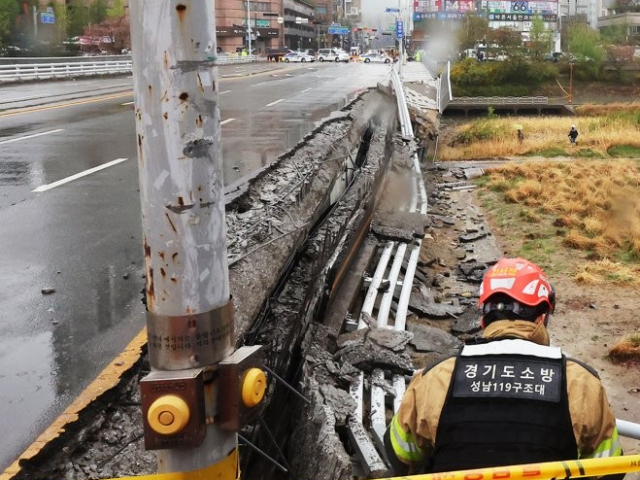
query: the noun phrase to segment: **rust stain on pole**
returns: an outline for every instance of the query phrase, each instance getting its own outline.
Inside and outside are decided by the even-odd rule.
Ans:
[[[204,87],[202,81],[202,80],[199,73],[197,73],[197,78],[198,84],[200,91],[204,93]],[[214,81],[214,86],[213,90],[215,91],[215,83]]]
[[[152,308],[155,304],[155,296],[154,273],[154,269],[149,267],[147,275],[147,286],[146,293],[147,305],[150,310],[152,310]]]
[[[172,257],[171,257],[173,262],[175,262],[177,257],[178,257],[178,252],[174,252],[172,255]]]
[[[184,19],[185,13],[187,8],[186,6],[182,4],[178,4],[176,7],[176,9],[178,13],[179,18],[182,22]]]
[[[165,215],[171,228],[173,232],[177,234],[177,230],[169,215],[166,212]]]
[[[182,101],[186,101],[189,97],[188,93],[184,92],[180,94],[179,99]]]

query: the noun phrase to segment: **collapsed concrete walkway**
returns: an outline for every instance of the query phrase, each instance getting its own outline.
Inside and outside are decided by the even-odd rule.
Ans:
[[[413,370],[454,351],[461,343],[453,334],[465,337],[478,332],[473,305],[477,279],[496,255],[481,215],[470,210],[468,192],[433,164],[416,162],[417,151],[428,152],[428,142],[437,137],[438,116],[434,111],[435,83],[421,64],[409,63],[405,71],[407,102],[421,138],[413,139],[398,133],[395,102],[386,86],[367,93],[305,138],[302,143],[254,181],[248,191],[229,206],[227,213],[231,289],[234,297],[237,345],[266,345],[268,366],[296,387],[312,402],[308,404],[271,380],[262,421],[242,433],[297,478],[335,479],[385,475],[387,466],[380,448],[381,435]],[[39,439],[41,445],[2,476],[16,480],[58,477],[72,479],[121,477],[155,472],[155,454],[144,451],[138,382],[150,370],[140,341],[131,348],[139,353],[113,363],[122,371],[73,414]],[[281,470],[246,447],[241,448],[245,476],[268,479],[282,476]]]

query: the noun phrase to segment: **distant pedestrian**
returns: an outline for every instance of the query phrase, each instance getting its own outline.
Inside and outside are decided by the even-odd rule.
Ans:
[[[520,145],[522,144],[524,139],[524,135],[522,129],[518,129],[517,132],[517,138]]]
[[[419,52],[418,50],[415,54],[415,60],[416,62],[420,62],[421,60],[420,50]]]
[[[571,144],[576,144],[577,142],[577,138],[579,134],[575,126],[576,125],[572,125],[570,130],[568,134],[569,139]]]

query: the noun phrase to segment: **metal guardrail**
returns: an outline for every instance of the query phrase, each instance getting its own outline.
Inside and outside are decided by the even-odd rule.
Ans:
[[[16,82],[17,81],[80,77],[84,76],[126,74],[132,72],[132,61],[130,57],[123,57],[122,59],[106,60],[97,57],[93,59],[80,61],[76,58],[72,60],[47,63],[42,62],[34,63],[18,63],[7,65],[0,65],[0,83]],[[259,57],[255,55],[246,56],[234,55],[217,57],[215,65],[225,65],[251,63],[261,61],[266,61],[266,57]]]
[[[109,61],[105,62],[101,61],[54,63],[39,63],[4,65],[0,65],[0,82],[8,82],[26,80],[61,78],[69,78],[81,76],[119,74],[132,72],[132,61],[130,60]]]
[[[537,105],[541,104],[545,105],[549,103],[548,97],[540,96],[536,96],[532,97],[456,97],[449,103],[453,105]]]

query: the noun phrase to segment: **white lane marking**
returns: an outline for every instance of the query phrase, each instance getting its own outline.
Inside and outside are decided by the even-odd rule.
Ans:
[[[265,81],[267,82],[262,82],[250,85],[250,88],[266,85],[274,82],[272,81]]]
[[[228,123],[232,122],[236,119],[234,118],[230,118],[228,119],[227,119],[221,122],[220,125],[224,125]]]
[[[264,106],[268,107],[273,106],[284,101],[284,99],[281,99],[277,100],[266,105]]]
[[[121,106],[125,106],[134,104],[134,101],[129,101],[131,102],[126,102],[121,104]]]
[[[304,90],[299,93],[305,93],[311,90],[313,88],[308,88]]]
[[[91,174],[128,160],[128,158],[119,158],[114,160],[93,168],[86,170],[52,183],[45,185],[40,186],[31,191],[35,192],[43,192],[54,188]]]
[[[16,138],[2,141],[0,141],[0,145],[2,144],[6,144],[15,142],[32,138],[59,132],[63,131],[65,129],[57,129],[49,131],[28,135],[21,137]]]
[[[229,93],[232,91],[230,90],[226,90],[218,93],[221,95],[224,94]]]

